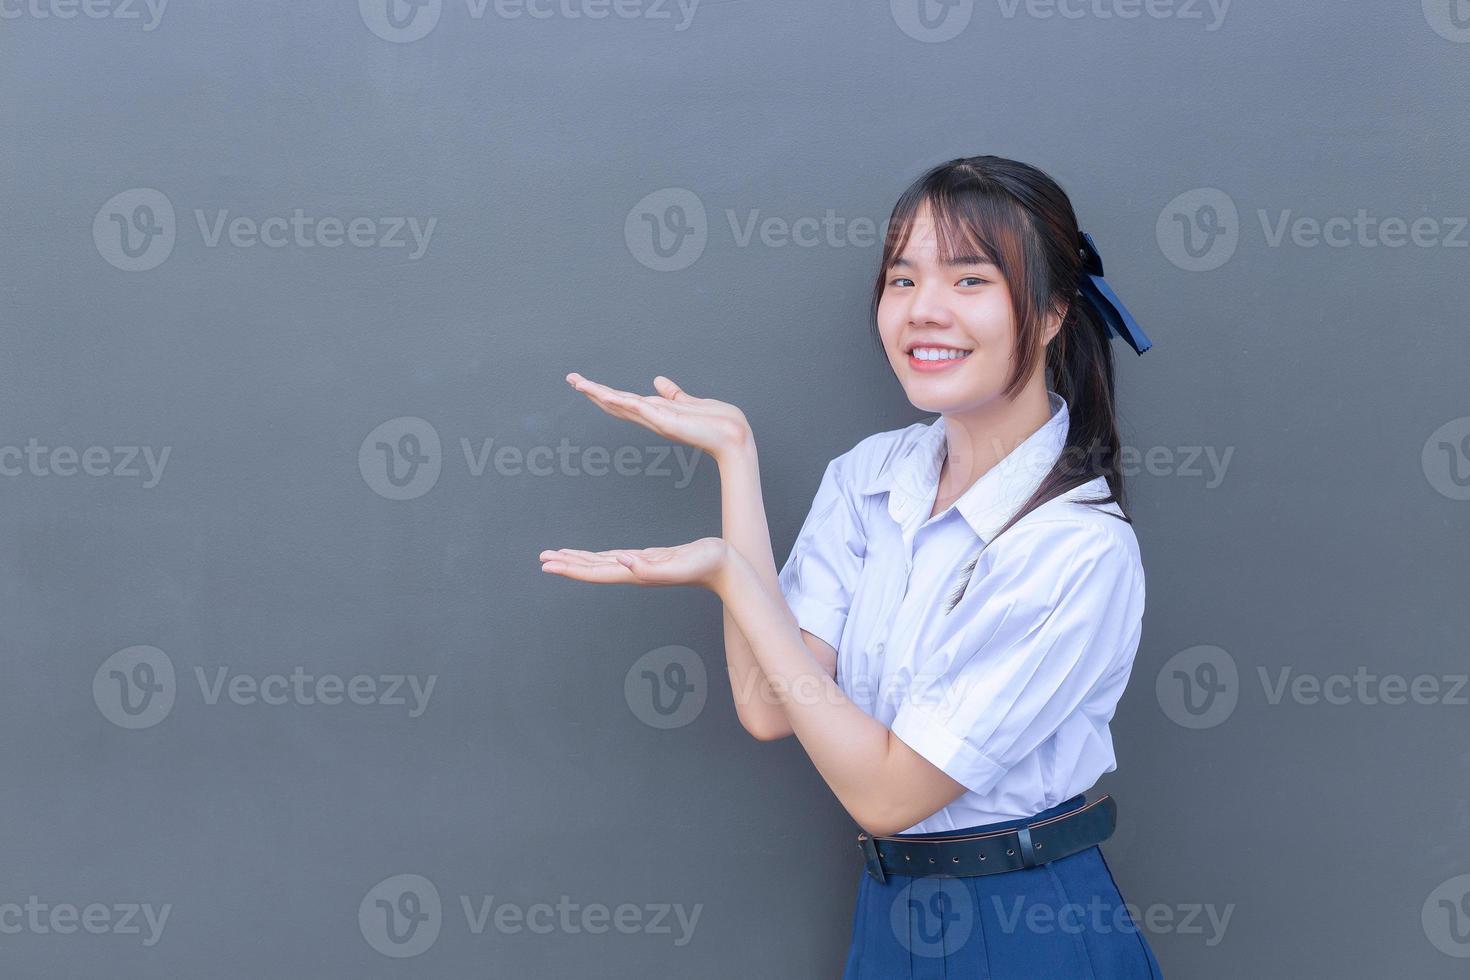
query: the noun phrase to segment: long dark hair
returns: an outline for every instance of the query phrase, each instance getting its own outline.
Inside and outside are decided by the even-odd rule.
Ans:
[[[911,233],[914,216],[925,203],[933,217],[940,261],[979,250],[999,268],[1008,284],[1016,327],[1015,362],[1002,397],[1015,398],[1041,356],[1045,356],[1047,386],[1066,399],[1070,427],[1059,458],[1034,491],[991,540],[1042,504],[1102,475],[1109,494],[1079,502],[1094,505],[1115,503],[1129,524],[1115,415],[1114,362],[1107,328],[1078,287],[1083,272],[1082,237],[1070,198],[1053,178],[1031,165],[987,154],[950,160],[927,171],[904,191],[891,214],[872,299],[873,327],[877,336],[877,313],[892,260],[900,254]],[[1050,311],[1064,312],[1060,330],[1042,352],[1045,317]],[[959,601],[978,560],[978,554],[964,569],[958,591],[950,599],[946,611]]]

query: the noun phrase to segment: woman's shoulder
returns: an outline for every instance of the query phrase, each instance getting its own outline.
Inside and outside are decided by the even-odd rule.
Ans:
[[[876,479],[895,461],[901,458],[930,430],[934,420],[922,420],[904,426],[869,434],[831,460],[830,464],[847,485],[859,490]]]
[[[1109,495],[1107,480],[1099,476],[1041,504],[1023,517],[1012,528],[997,539],[995,545],[998,550],[1039,547],[1061,547],[1069,551],[1083,550],[1098,554],[1111,553],[1113,559],[1133,564],[1142,572],[1140,547],[1131,522],[1123,518],[1123,512],[1115,500],[1102,503],[1093,502]]]

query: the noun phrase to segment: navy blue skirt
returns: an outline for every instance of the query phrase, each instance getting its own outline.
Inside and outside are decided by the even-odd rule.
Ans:
[[[892,980],[898,978],[964,978],[972,980],[1035,980],[1040,977],[1085,980],[1160,980],[1163,974],[1147,941],[1128,910],[1098,846],[1035,867],[985,876],[955,877],[889,875],[883,884],[861,870],[852,934],[843,980]],[[951,836],[1006,829],[1084,806],[1085,798],[1080,794],[1025,820],[1009,821],[920,836]]]

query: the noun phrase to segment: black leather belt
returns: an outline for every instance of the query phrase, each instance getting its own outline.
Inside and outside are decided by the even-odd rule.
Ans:
[[[961,836],[872,837],[864,831],[857,836],[868,873],[882,883],[890,875],[961,877],[995,874],[1033,867],[1082,851],[1111,837],[1116,825],[1116,804],[1108,794],[1068,812],[1008,830]]]

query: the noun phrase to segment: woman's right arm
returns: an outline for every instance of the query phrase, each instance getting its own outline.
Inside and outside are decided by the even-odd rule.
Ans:
[[[780,588],[761,491],[756,447],[747,418],[737,407],[721,401],[691,396],[662,374],[654,379],[657,396],[641,396],[600,385],[574,372],[566,380],[610,415],[633,421],[658,434],[704,450],[716,460],[721,476],[722,536],[758,574],[761,582],[779,601],[793,623],[797,622]],[[735,706],[742,725],[757,739],[770,740],[794,734],[783,706],[773,693],[745,637],[727,610],[723,615],[727,662]],[[800,634],[818,663],[835,679],[837,653],[829,643],[804,630]]]
[[[761,490],[757,450],[748,426],[741,440],[722,451],[717,460],[720,472],[723,538],[755,569],[763,586],[777,598],[794,626],[797,622],[781,592]],[[794,734],[780,699],[775,696],[747,641],[727,607],[723,613],[726,656],[736,710],[743,727],[759,740],[774,740]],[[835,677],[837,654],[830,644],[803,629],[801,637],[825,672]]]

